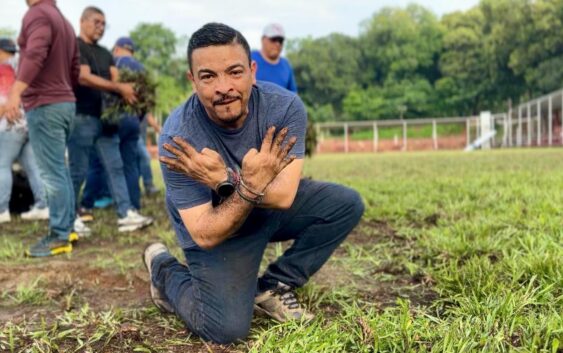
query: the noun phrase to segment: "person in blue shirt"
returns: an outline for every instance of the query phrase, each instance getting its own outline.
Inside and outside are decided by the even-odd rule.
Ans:
[[[283,27],[278,24],[269,24],[264,29],[262,39],[262,47],[260,51],[254,50],[251,54],[252,60],[256,62],[257,66],[256,79],[259,81],[265,81],[274,83],[292,92],[297,93],[297,88],[292,68],[288,60],[282,57],[281,54],[285,37],[285,33]]]
[[[313,315],[298,302],[294,289],[303,286],[322,266],[359,221],[364,209],[360,195],[354,190],[340,185],[301,178],[304,159],[307,116],[304,104],[296,94],[274,84],[255,80],[256,63],[251,60],[249,44],[239,31],[223,24],[208,23],[192,35],[188,47],[188,76],[196,92],[167,118],[159,139],[159,154],[166,191],[166,204],[169,216],[187,264],[180,263],[163,243],[153,243],[145,249],[143,258],[151,279],[150,292],[154,304],[163,311],[176,314],[192,332],[205,340],[223,344],[239,341],[248,335],[254,310],[280,321],[312,319]],[[259,276],[260,265],[268,242],[293,240],[292,245]]]

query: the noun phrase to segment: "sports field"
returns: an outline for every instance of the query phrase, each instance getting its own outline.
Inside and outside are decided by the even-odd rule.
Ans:
[[[254,320],[251,335],[245,343],[227,347],[206,344],[189,333],[175,317],[163,315],[153,307],[148,296],[148,279],[141,261],[141,251],[147,242],[159,238],[172,247],[175,254],[181,255],[167,219],[162,196],[145,200],[145,214],[156,216],[156,224],[147,230],[128,235],[117,234],[115,214],[110,210],[97,211],[92,237],[79,241],[70,255],[41,260],[23,258],[23,251],[46,227],[45,223],[24,223],[18,220],[0,228],[0,352],[378,352],[563,352],[563,148],[465,153],[461,152],[327,155],[316,156],[306,162],[305,174],[315,179],[338,182],[355,188],[362,194],[366,207],[365,218],[329,262],[299,294],[318,316],[313,322],[280,324],[258,317]],[[269,259],[284,251],[282,244],[268,248]]]

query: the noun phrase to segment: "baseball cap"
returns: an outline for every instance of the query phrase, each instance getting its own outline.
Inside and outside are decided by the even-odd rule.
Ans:
[[[134,43],[131,38],[127,37],[121,37],[116,41],[115,46],[115,47],[119,47],[130,50],[132,52],[136,51],[135,50],[135,46]]]
[[[285,38],[285,33],[283,27],[279,24],[275,23],[271,23],[266,26],[263,31],[263,36],[267,37],[268,38],[273,38],[278,37]]]
[[[17,48],[13,40],[12,40],[8,38],[0,38],[0,50],[2,50],[13,54],[17,52]]]

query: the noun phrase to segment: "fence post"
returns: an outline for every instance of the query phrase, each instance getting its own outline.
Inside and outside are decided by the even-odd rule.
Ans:
[[[466,147],[470,145],[471,142],[470,141],[471,133],[470,135],[471,122],[471,118],[467,118],[466,121]]]
[[[507,143],[509,147],[512,147],[513,142],[512,129],[513,125],[512,124],[512,106],[510,106],[508,112],[508,116],[507,121],[508,125],[507,130],[508,135],[508,139]]]
[[[405,119],[403,122],[403,148],[402,146],[403,151],[407,151],[407,123]]]
[[[437,132],[436,120],[435,119],[431,121],[433,122],[432,123],[433,131],[432,130],[433,146],[434,150],[436,150],[438,149]]]
[[[482,112],[481,111],[479,121],[480,119],[480,137],[488,136],[491,130],[491,125],[492,117],[490,112],[486,111],[487,112]],[[490,139],[487,138],[486,140],[482,142],[481,147],[481,148],[485,150],[491,148],[491,143]]]
[[[552,147],[553,138],[552,133],[553,135],[553,115],[552,108],[553,110],[552,101],[552,96],[550,93],[548,104],[548,145]]]
[[[349,130],[348,123],[345,123],[344,126],[344,147],[345,153],[348,153],[349,151],[349,145],[348,147],[349,139],[348,132]]]
[[[522,122],[523,117],[522,110],[523,106],[519,105],[518,110],[518,129],[517,142],[517,146],[520,147],[522,146],[523,139]]]
[[[527,106],[527,145],[530,146],[531,146],[532,142],[532,132],[531,127],[532,129],[531,110],[531,103],[528,103]]]
[[[540,100],[538,100],[537,105],[537,120],[538,118],[537,125],[537,146],[541,146],[542,145],[542,141],[541,139],[542,135],[541,130],[541,116],[542,118],[541,111],[541,105]]]
[[[377,124],[375,121],[373,124],[373,152],[377,152],[378,150],[378,129]]]

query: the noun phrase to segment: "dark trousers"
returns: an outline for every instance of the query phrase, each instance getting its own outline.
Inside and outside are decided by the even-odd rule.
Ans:
[[[197,247],[184,250],[188,267],[184,266],[168,253],[157,256],[152,263],[153,283],[167,298],[178,315],[190,330],[204,339],[218,343],[229,343],[246,337],[249,331],[257,288],[265,289],[281,282],[294,287],[303,286],[321,267],[359,221],[364,211],[362,200],[356,191],[339,185],[308,180],[301,180],[294,203],[289,210],[267,213],[269,217],[246,222],[237,234],[211,250],[204,250]],[[292,246],[280,257],[268,267],[262,277],[258,278],[259,266],[268,242],[283,241],[294,239]]]

